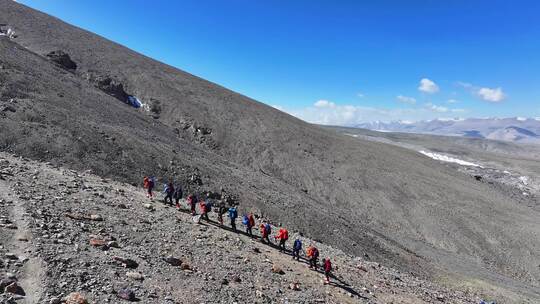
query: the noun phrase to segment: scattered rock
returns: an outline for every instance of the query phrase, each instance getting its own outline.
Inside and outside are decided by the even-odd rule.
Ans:
[[[137,272],[128,272],[127,271],[126,276],[132,279],[142,281],[144,280],[144,276],[141,273]]]
[[[114,260],[122,264],[123,267],[130,268],[136,268],[138,267],[138,263],[132,259],[120,257],[118,256],[114,256],[113,259]]]
[[[14,224],[12,222],[11,224],[7,224],[5,227],[5,228],[15,230],[19,228]]]
[[[89,242],[91,246],[98,247],[106,246],[107,244],[107,242],[103,240],[94,238],[91,238]]]
[[[136,299],[136,297],[134,291],[128,288],[122,288],[124,289],[120,289],[117,293],[117,296],[122,299],[129,301],[135,301]]]
[[[164,261],[173,266],[180,266],[182,265],[182,261],[178,258],[176,258],[172,256],[167,256],[169,257],[164,258]]]
[[[18,241],[27,242],[29,241],[27,237],[25,236],[18,236],[17,239]]]
[[[111,248],[120,248],[119,244],[115,241],[109,241],[108,243],[107,241],[107,246]]]
[[[0,281],[0,293],[3,293],[6,287],[11,284],[16,282],[16,279],[14,278],[6,278],[1,280]]]
[[[56,297],[51,297],[53,298],[50,298],[48,303],[51,304],[60,304],[62,302],[60,298]]]
[[[282,275],[285,274],[285,273],[282,268],[274,264],[271,269],[272,272],[278,274]]]
[[[296,291],[300,290],[299,285],[301,285],[297,282],[294,282],[289,285],[289,289]]]
[[[3,106],[2,110],[0,111],[5,112],[10,112],[15,113],[17,111],[16,108],[12,107],[14,106],[6,105],[8,106]]]
[[[180,267],[181,267],[182,270],[192,270],[190,265],[187,263],[182,263]]]
[[[18,260],[18,256],[16,254],[12,253],[6,253],[5,256],[7,259],[14,260]]]
[[[74,292],[70,294],[65,298],[65,304],[88,304],[88,300],[81,294],[77,292]]]
[[[17,284],[17,282],[14,282],[9,285],[5,287],[4,292],[24,296],[26,295],[22,287]]]
[[[95,221],[103,221],[103,217],[101,215],[97,214],[94,214],[90,215],[90,220]]]

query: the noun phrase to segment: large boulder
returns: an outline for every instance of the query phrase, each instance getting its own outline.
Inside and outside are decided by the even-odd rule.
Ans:
[[[45,56],[49,58],[49,59],[59,65],[65,69],[70,70],[76,70],[77,68],[77,64],[72,60],[68,54],[63,51],[59,50],[58,50],[50,52]]]

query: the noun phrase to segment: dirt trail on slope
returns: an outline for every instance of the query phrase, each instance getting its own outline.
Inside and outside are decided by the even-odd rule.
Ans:
[[[7,252],[15,254],[18,258],[18,263],[13,264],[17,269],[11,268],[9,272],[14,273],[25,294],[24,298],[20,299],[17,303],[38,303],[42,296],[43,290],[42,280],[44,279],[44,272],[40,258],[34,255],[34,250],[32,245],[33,239],[30,230],[30,215],[25,211],[24,201],[16,196],[11,190],[7,183],[0,180],[0,200],[7,202],[11,202],[9,212],[9,219],[18,229],[9,229],[3,228],[2,235],[2,239],[5,243],[4,248]]]

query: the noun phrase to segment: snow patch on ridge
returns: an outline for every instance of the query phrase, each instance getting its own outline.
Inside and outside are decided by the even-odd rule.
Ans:
[[[418,151],[420,153],[431,158],[439,161],[446,162],[454,163],[465,166],[481,167],[482,169],[482,166],[474,163],[462,160],[445,155],[426,151],[422,150]]]

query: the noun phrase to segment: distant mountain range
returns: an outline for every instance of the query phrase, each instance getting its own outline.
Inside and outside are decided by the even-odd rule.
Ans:
[[[527,118],[516,117],[512,118],[480,118],[458,119],[439,119],[424,121],[413,122],[405,121],[383,122],[377,121],[355,125],[354,127],[362,128],[379,131],[417,133],[471,137],[525,143],[531,143],[540,144],[540,118]]]

